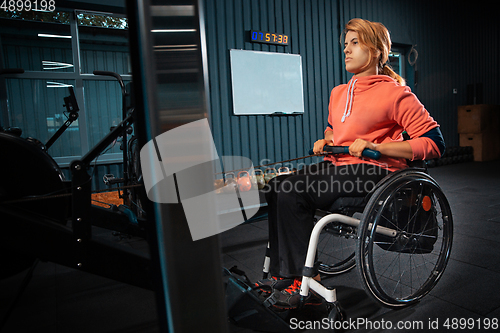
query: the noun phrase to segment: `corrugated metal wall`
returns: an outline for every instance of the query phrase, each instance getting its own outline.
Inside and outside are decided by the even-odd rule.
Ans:
[[[112,126],[117,126],[122,120],[122,99],[120,87],[117,81],[106,81],[84,80],[83,83],[84,88],[85,106],[87,117],[87,128],[90,147],[95,146],[103,137],[109,133]],[[116,145],[106,153],[116,153],[121,151],[118,149],[119,144]]]
[[[340,30],[349,19],[359,17],[382,22],[390,29],[393,42],[415,47],[418,52],[417,70],[418,76],[414,91],[432,115],[440,123],[448,146],[458,145],[456,106],[466,104],[466,89],[468,84],[483,83],[483,103],[500,104],[499,90],[500,74],[499,64],[500,32],[498,20],[493,18],[494,12],[486,1],[478,0],[474,6],[447,1],[376,0],[205,0],[205,6],[210,84],[210,121],[219,155],[240,155],[250,157],[255,165],[305,156],[315,140],[322,137],[326,122],[329,95],[332,88],[347,81],[350,76],[343,68],[343,56],[339,41]],[[285,116],[233,116],[229,49],[239,49],[298,54],[302,57],[305,111],[303,115]],[[86,105],[95,113],[89,112],[88,116],[104,120],[103,115],[119,114],[119,95],[117,82],[100,82],[106,89],[95,89],[91,80],[85,83]],[[95,69],[108,69],[126,72],[128,67],[126,51],[110,54],[106,45],[102,47],[84,48],[82,55],[83,73]],[[43,59],[34,57],[32,53],[46,54],[40,50],[21,52],[22,41],[13,41],[11,45],[4,40],[5,66],[35,68],[28,61],[36,58],[37,67]],[[252,29],[284,33],[290,36],[289,46],[275,46],[248,42],[248,31]],[[9,86],[11,96],[25,96],[30,90]],[[61,60],[71,63],[70,53],[63,53]],[[101,134],[89,128],[95,143]],[[108,165],[99,170],[99,175],[107,173]],[[98,98],[97,91],[107,95]],[[452,94],[453,88],[458,89],[458,94]],[[102,124],[101,131],[109,126]],[[36,137],[40,131],[33,129]],[[17,105],[13,99],[10,105]]]
[[[413,90],[432,115],[440,124],[448,146],[458,146],[457,121],[457,106],[466,104],[466,84],[484,83],[483,103],[499,104],[499,24],[492,16],[490,7],[486,1],[478,1],[473,7],[468,3],[458,4],[452,1],[368,0],[205,0],[207,37],[210,81],[211,123],[219,155],[243,155],[251,158],[255,164],[261,164],[261,160],[278,161],[305,155],[314,142],[321,137],[326,121],[329,93],[334,86],[348,81],[350,75],[344,71],[339,39],[340,31],[349,19],[359,17],[384,23],[390,31],[393,43],[414,46],[418,53],[416,67],[418,79]],[[229,54],[231,48],[298,54],[302,56],[303,68],[305,115],[276,117],[266,116],[233,116],[232,105]],[[290,46],[272,46],[250,43],[245,40],[247,31],[251,29],[289,34]],[[455,87],[459,93],[452,94]]]
[[[340,79],[340,65],[337,21],[332,19],[337,17],[337,7],[333,1],[317,0],[310,1],[298,0],[264,0],[258,1],[206,0],[207,39],[209,67],[211,111],[210,120],[219,155],[240,155],[250,157],[255,165],[284,160],[306,155],[314,142],[321,137],[326,126],[327,110],[330,91]],[[234,116],[232,106],[229,49],[238,49],[300,54],[302,58],[304,93],[304,115],[284,116]],[[253,29],[287,34],[291,37],[288,46],[278,46],[252,43],[246,42],[248,31]]]

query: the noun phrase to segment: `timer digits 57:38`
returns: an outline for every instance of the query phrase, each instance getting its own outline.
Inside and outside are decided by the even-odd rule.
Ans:
[[[288,45],[289,39],[288,35],[275,33],[271,32],[259,31],[251,30],[250,33],[250,41],[252,42],[256,42],[269,44],[282,45]]]

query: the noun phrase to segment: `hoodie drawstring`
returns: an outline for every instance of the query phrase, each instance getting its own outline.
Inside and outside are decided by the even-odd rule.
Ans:
[[[342,123],[345,122],[345,119],[350,116],[352,108],[352,102],[353,96],[354,86],[358,79],[354,79],[356,80],[351,80],[348,87],[346,99],[346,105],[344,113],[341,120]]]

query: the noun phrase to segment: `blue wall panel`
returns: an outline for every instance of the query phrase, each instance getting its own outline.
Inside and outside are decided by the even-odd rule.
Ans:
[[[409,84],[430,113],[440,124],[448,146],[458,145],[457,121],[457,106],[467,104],[466,89],[468,84],[483,83],[483,104],[500,104],[499,89],[500,76],[499,63],[499,22],[494,18],[487,1],[479,1],[473,5],[449,1],[377,0],[205,0],[210,84],[211,112],[210,119],[219,154],[249,156],[256,165],[263,160],[278,161],[305,155],[314,142],[321,137],[326,121],[329,93],[334,86],[347,82],[351,75],[344,70],[342,50],[339,41],[340,32],[349,19],[357,17],[384,23],[390,31],[393,43],[408,47],[414,46],[418,53],[416,67],[406,66],[417,71],[418,80]],[[301,116],[272,117],[268,116],[232,116],[232,103],[229,58],[229,50],[233,48],[298,54],[302,55],[305,113]],[[290,35],[290,45],[286,47],[269,45],[253,44],[245,41],[245,33],[252,29],[284,33]],[[455,87],[459,93],[452,94]]]

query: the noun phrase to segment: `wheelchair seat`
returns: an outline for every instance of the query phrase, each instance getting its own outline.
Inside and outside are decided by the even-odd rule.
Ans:
[[[362,212],[368,201],[377,188],[388,181],[394,177],[397,177],[402,174],[406,174],[410,171],[418,171],[422,172],[427,173],[427,169],[425,161],[421,160],[411,161],[407,160],[408,168],[402,169],[391,173],[386,176],[381,180],[377,184],[366,196],[356,197],[341,197],[335,200],[329,208],[325,210],[318,210],[317,213],[322,215],[336,212],[340,213],[344,215],[352,216],[352,214],[358,212]]]
[[[327,213],[338,212],[344,215],[352,216],[355,212],[362,212],[367,202],[367,196],[361,197],[341,197],[335,200],[331,206],[327,209]]]

